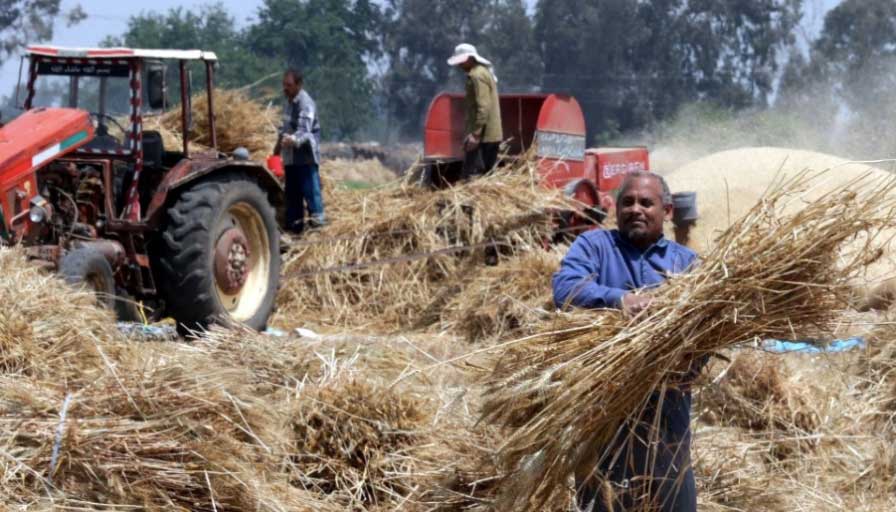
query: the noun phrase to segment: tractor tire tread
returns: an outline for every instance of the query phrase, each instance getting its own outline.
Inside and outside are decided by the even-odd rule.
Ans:
[[[179,195],[167,210],[167,215],[162,227],[158,254],[154,256],[161,296],[165,300],[167,313],[176,320],[180,331],[205,329],[211,324],[222,320],[214,279],[208,264],[212,259],[213,244],[211,238],[227,201],[249,201],[261,216],[272,241],[272,280],[262,305],[247,325],[256,329],[265,324],[272,309],[279,279],[279,256],[275,212],[268,199],[268,194],[257,181],[246,175],[231,173],[211,177],[197,183]]]

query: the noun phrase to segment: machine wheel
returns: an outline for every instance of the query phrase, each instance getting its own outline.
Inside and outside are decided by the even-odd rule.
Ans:
[[[562,212],[560,216],[560,239],[573,238],[581,232],[601,223],[607,214],[602,207],[600,195],[592,182],[586,179],[579,179],[569,182],[564,189],[564,194],[568,197],[577,201],[582,204],[582,209]]]
[[[264,329],[273,309],[280,269],[279,237],[274,210],[266,194],[256,182],[245,176],[229,174],[215,177],[194,185],[183,193],[167,212],[167,220],[162,232],[158,258],[159,286],[166,303],[167,313],[176,320],[182,334],[207,328],[210,324],[238,322],[257,330]]]
[[[67,283],[76,287],[84,287],[96,294],[98,303],[102,306],[112,310],[116,309],[115,290],[115,284],[114,275],[110,264],[102,254],[94,250],[86,248],[80,248],[68,252],[61,260],[59,266],[59,273]]]

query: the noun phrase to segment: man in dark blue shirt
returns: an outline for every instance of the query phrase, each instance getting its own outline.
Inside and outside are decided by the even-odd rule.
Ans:
[[[619,189],[616,207],[618,230],[601,230],[584,233],[574,242],[553,279],[554,301],[558,307],[601,308],[621,309],[630,315],[636,315],[650,306],[649,289],[658,286],[668,275],[686,271],[696,261],[696,253],[663,237],[663,223],[672,215],[672,198],[664,179],[647,171],[628,174]],[[661,392],[655,392],[646,407],[622,427],[610,445],[593,447],[595,466],[582,469],[576,476],[578,506],[583,510],[594,511],[656,510],[666,512],[696,512],[696,489],[690,462],[690,392],[686,384]]]

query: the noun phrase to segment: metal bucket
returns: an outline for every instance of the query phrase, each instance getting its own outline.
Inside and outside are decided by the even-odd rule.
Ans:
[[[697,192],[684,192],[674,193],[672,197],[673,203],[673,223],[678,224],[686,222],[694,222],[699,218],[697,206]]]

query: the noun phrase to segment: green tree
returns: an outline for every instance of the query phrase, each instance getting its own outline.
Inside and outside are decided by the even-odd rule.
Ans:
[[[813,64],[819,75],[829,80],[834,84],[836,91],[853,108],[860,110],[884,96],[891,96],[896,84],[896,3],[888,0],[845,0],[827,14],[821,35],[813,46]]]
[[[328,137],[351,138],[370,122],[373,109],[373,83],[368,72],[368,63],[379,57],[378,33],[380,25],[380,10],[375,4],[366,0],[266,0],[258,12],[258,22],[249,29],[249,45],[253,51],[281,65],[301,68],[305,75],[305,86],[317,103],[323,132]]]
[[[144,12],[129,18],[126,32],[118,37],[107,38],[102,44],[106,46],[118,46],[169,49],[199,49],[215,52],[219,60],[216,76],[217,84],[226,87],[239,87],[253,82],[275,69],[271,63],[253,54],[247,47],[245,34],[237,28],[233,17],[221,3],[203,5],[194,11],[176,7],[164,13]]]
[[[583,105],[591,133],[608,135],[639,128],[674,114],[683,104],[694,101],[712,101],[725,107],[738,108],[766,104],[778,69],[779,55],[793,45],[792,30],[800,18],[801,0],[552,0],[539,2],[536,11],[536,37],[542,52],[545,66],[544,90],[573,93]]]
[[[892,119],[896,114],[896,26],[896,4],[890,0],[845,0],[826,15],[822,33],[813,46],[811,67],[814,73],[812,77],[823,81],[846,106],[847,124],[844,135],[854,152],[866,157],[889,156],[896,150],[896,143],[891,134]]]
[[[382,39],[389,66],[382,79],[382,86],[387,99],[387,109],[398,121],[400,131],[406,135],[419,137],[422,122],[429,102],[438,93],[445,90],[463,91],[463,74],[447,65],[446,61],[456,45],[467,42],[476,45],[479,52],[493,62],[501,91],[530,91],[540,86],[542,69],[541,55],[536,44],[532,20],[527,14],[523,0],[494,0],[486,2],[474,0],[388,0],[385,11],[386,21]],[[435,28],[432,20],[439,20]]]
[[[29,43],[48,40],[52,38],[55,21],[62,16],[70,26],[83,20],[86,16],[79,5],[67,12],[63,13],[60,7],[60,0],[0,0],[0,64],[12,54]]]

